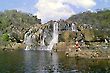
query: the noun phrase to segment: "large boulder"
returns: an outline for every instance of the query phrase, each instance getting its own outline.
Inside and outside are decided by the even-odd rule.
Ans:
[[[60,32],[59,38],[59,42],[73,42],[76,36],[76,32],[69,31],[65,31],[61,33]]]
[[[92,29],[83,29],[82,32],[86,41],[94,41],[95,35],[94,37],[94,33]]]

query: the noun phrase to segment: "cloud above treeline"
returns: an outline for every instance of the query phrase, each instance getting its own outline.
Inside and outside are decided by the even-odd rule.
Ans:
[[[36,13],[39,19],[40,18],[41,18],[43,23],[44,22],[51,20],[54,20],[65,19],[74,14],[75,14],[74,7],[76,7],[81,8],[79,7],[86,9],[92,8],[92,7],[96,5],[96,4],[95,0],[40,0],[36,3],[35,7],[37,8],[37,13]]]

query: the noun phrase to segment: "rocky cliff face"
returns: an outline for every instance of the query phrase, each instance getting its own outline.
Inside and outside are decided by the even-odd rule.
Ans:
[[[71,17],[67,20],[63,20],[55,21],[52,20],[44,24],[41,24],[41,20],[36,17],[38,16],[32,16],[31,14],[27,14],[19,12],[15,11],[17,10],[13,10],[11,11],[7,11],[3,13],[0,14],[1,17],[0,18],[1,19],[0,22],[0,42],[4,37],[6,37],[2,35],[7,34],[8,38],[8,43],[12,42],[23,43],[23,42],[25,39],[24,35],[28,32],[30,33],[26,36],[29,36],[31,34],[35,36],[34,42],[36,46],[40,46],[41,44],[45,44],[47,46],[49,45],[53,37],[52,38],[53,34],[53,30],[54,26],[53,26],[56,21],[58,24],[58,35],[59,35],[58,39],[58,43],[63,42],[75,42],[76,40],[79,41],[97,41],[101,40],[101,41],[106,39],[108,40],[110,36],[109,35],[109,29],[107,29],[103,27],[103,29],[102,30],[102,26],[94,24],[91,23],[92,21],[91,17],[89,17],[87,16],[92,16],[92,19],[94,15],[91,15],[96,13],[84,13],[76,15],[75,15]],[[99,16],[102,13],[98,13]],[[5,22],[2,20],[6,20],[6,22]],[[88,18],[90,19],[88,21],[87,17]],[[109,13],[108,10],[107,12]],[[86,22],[87,19],[87,23]],[[90,20],[90,24],[89,23]],[[3,38],[1,37],[3,36]],[[94,22],[94,19],[93,20]]]
[[[88,36],[94,34],[94,36],[89,37],[85,37],[86,41],[97,41],[95,40],[100,41],[104,41],[102,40],[107,39],[109,42],[110,36],[109,37],[110,33],[110,29],[109,31],[110,27],[109,28],[110,20],[110,9],[102,9],[104,10],[99,10],[96,12],[92,12],[88,11],[84,12],[74,15],[73,15],[66,20],[67,22],[71,23],[76,22],[82,26],[85,26],[85,24],[89,25],[87,27],[91,26],[94,28],[90,29],[92,28],[85,28],[86,30],[84,31],[88,30],[88,33],[87,31],[88,34],[84,34]],[[91,39],[88,39],[89,38]]]
[[[17,42],[23,42],[20,40],[23,40],[23,37],[26,31],[29,31],[27,30],[31,28],[30,27],[34,26],[36,24],[40,24],[41,22],[41,20],[36,17],[38,16],[34,16],[31,14],[25,13],[15,10],[7,10],[3,12],[0,12],[0,31],[2,34],[6,34],[7,33],[10,37],[10,38],[14,43],[14,41]],[[0,41],[2,41],[1,39]]]

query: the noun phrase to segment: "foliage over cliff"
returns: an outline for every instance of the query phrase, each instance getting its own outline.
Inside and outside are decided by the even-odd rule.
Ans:
[[[97,10],[97,12],[91,12],[89,11],[77,14],[78,15],[73,15],[66,21],[78,22],[76,23],[85,24],[90,24],[96,26],[105,27],[109,27],[110,28],[109,24],[110,26],[110,10],[106,9],[102,10]]]
[[[93,28],[94,33],[97,39],[98,36],[100,39],[105,38],[110,38],[110,10],[106,9],[102,9],[104,10],[97,10],[97,12],[92,12],[88,11],[74,15],[73,15],[69,18],[66,20],[69,22],[77,22],[77,23],[82,25],[87,24],[88,24],[88,25],[93,27]]]
[[[12,31],[12,29],[17,29],[21,31],[24,29],[25,29],[34,24],[41,23],[41,20],[36,17],[38,16],[33,16],[32,14],[24,13],[20,12],[16,10],[7,10],[3,12],[0,12],[0,31],[5,32],[3,33]]]
[[[3,12],[0,12],[0,36],[1,40],[0,38],[0,43],[6,42],[3,40],[9,41],[9,40],[18,42],[22,42],[19,40],[23,40],[24,35],[26,31],[36,24],[41,24],[41,20],[36,17],[38,16],[33,16],[32,14],[26,13],[21,12],[16,10],[7,10]],[[7,36],[8,34],[9,38]]]

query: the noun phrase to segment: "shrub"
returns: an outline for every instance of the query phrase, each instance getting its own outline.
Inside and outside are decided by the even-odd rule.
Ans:
[[[0,38],[1,40],[5,41],[9,41],[10,39],[9,40],[9,35],[6,33],[4,33]]]

